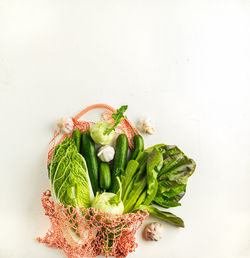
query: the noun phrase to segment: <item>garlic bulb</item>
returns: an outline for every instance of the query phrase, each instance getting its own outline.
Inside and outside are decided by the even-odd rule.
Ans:
[[[71,118],[63,118],[59,120],[58,120],[56,128],[56,132],[60,134],[60,133],[64,134],[68,134],[72,132],[74,127],[74,124]]]
[[[112,146],[108,145],[106,145],[102,146],[99,150],[97,155],[100,159],[100,160],[104,162],[108,162],[112,160],[113,160],[115,152],[114,148]]]
[[[162,224],[155,222],[149,224],[145,227],[144,231],[144,235],[147,240],[155,241],[159,241],[162,237],[163,233],[163,229]]]
[[[155,131],[155,129],[152,122],[150,118],[147,118],[143,120],[142,119],[140,127],[142,132],[149,134],[153,134]]]

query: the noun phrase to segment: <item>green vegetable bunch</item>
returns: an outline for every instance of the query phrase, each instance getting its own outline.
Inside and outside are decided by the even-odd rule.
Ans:
[[[194,171],[196,166],[193,160],[188,158],[178,147],[170,145],[160,144],[148,148],[145,152],[140,152],[135,159],[129,161],[123,175],[122,185],[124,190],[123,195],[124,211],[125,213],[135,211],[139,209],[146,210],[153,215],[168,222],[177,226],[184,227],[184,223],[182,219],[169,212],[164,212],[153,206],[155,204],[164,208],[175,207],[181,205],[179,201],[185,195],[187,181]]]
[[[159,144],[144,150],[144,142],[142,136],[134,134],[134,151],[128,157],[128,140],[126,134],[121,134],[117,137],[113,162],[99,162],[96,153],[95,143],[102,144],[107,144],[114,138],[114,131],[118,124],[125,118],[124,113],[127,109],[127,106],[122,106],[112,116],[114,119],[114,125],[105,121],[100,121],[93,126],[90,131],[86,131],[82,133],[78,130],[74,131],[72,135],[72,139],[67,138],[60,144],[55,149],[52,161],[49,166],[49,175],[53,196],[58,200],[65,205],[70,205],[74,207],[89,207],[91,202],[90,199],[90,190],[89,177],[95,198],[91,206],[111,214],[117,214],[133,212],[142,209],[159,218],[177,226],[184,227],[184,223],[182,219],[169,212],[158,209],[155,205],[165,208],[180,206],[180,201],[185,194],[188,179],[194,172],[196,165],[194,161],[186,156],[178,147],[173,145]]]

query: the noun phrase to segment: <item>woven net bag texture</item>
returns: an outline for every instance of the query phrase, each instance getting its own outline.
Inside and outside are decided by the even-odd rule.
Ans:
[[[45,211],[45,215],[48,216],[51,224],[50,228],[44,237],[38,237],[37,239],[40,243],[44,243],[51,247],[55,247],[61,249],[69,258],[94,257],[100,255],[120,257],[126,257],[129,253],[134,251],[137,246],[135,235],[144,220],[149,216],[148,212],[139,210],[135,213],[130,213],[122,215],[112,216],[111,215],[92,208],[75,208],[70,206],[66,207],[60,203],[54,202],[51,198],[51,191],[48,190],[43,193],[41,200]],[[79,119],[89,111],[96,108],[103,108],[107,109],[102,114],[102,119],[110,122],[114,124],[112,114],[116,109],[104,104],[97,104],[88,107],[72,118],[74,125],[74,129],[80,129],[82,132],[90,129],[92,122],[84,121]],[[134,132],[138,133],[136,129],[132,126],[128,120],[125,118],[116,130],[116,134],[124,133],[128,136],[130,150],[133,148],[133,140]],[[54,148],[67,137],[72,137],[68,134],[62,136],[55,132],[49,146],[47,165],[51,162],[53,155]]]

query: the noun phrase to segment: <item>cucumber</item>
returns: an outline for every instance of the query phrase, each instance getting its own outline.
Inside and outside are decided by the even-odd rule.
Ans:
[[[80,152],[84,158],[85,158],[88,170],[88,172],[91,183],[92,189],[95,196],[100,189],[99,190],[98,171],[98,165],[96,152],[95,147],[95,145],[90,135],[90,131],[86,131],[82,133],[81,142],[81,147]]]
[[[81,139],[81,132],[78,128],[77,130],[74,130],[72,134],[72,138],[75,142],[78,152],[80,151]]]
[[[124,173],[125,168],[127,160],[128,150],[128,140],[126,135],[125,134],[121,134],[117,137],[116,146],[112,172],[112,178],[111,183],[112,181],[111,189],[108,191],[115,193],[118,191],[119,187],[118,183],[116,179],[117,175],[119,177],[123,175]]]
[[[99,165],[99,183],[102,190],[108,190],[110,188],[111,182],[111,174],[109,164],[106,162],[101,162]]]
[[[133,160],[135,160],[137,157],[140,151],[141,153],[144,149],[144,141],[142,136],[140,135],[135,135],[133,139],[134,141],[134,150],[132,154],[130,159]]]

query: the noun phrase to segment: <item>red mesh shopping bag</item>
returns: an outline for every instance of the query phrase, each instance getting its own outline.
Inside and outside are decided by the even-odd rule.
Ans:
[[[69,257],[94,257],[101,254],[107,256],[125,257],[129,253],[134,251],[138,244],[136,243],[135,234],[144,220],[148,218],[148,212],[139,210],[135,213],[130,213],[122,215],[110,216],[112,215],[90,208],[76,208],[69,206],[65,208],[63,204],[54,202],[51,198],[51,192],[48,190],[42,194],[42,204],[46,214],[49,218],[52,225],[44,237],[36,239],[41,243],[45,243],[50,247],[55,247],[60,249]],[[82,131],[89,130],[92,122],[81,120],[82,116],[92,109],[99,108],[107,109],[102,114],[102,119],[115,124],[111,114],[117,111],[113,108],[104,104],[97,104],[88,107],[72,118],[74,125],[74,129],[79,129]],[[136,129],[132,126],[128,120],[124,119],[116,129],[116,134],[124,133],[127,135],[130,149],[133,149],[133,139],[134,133],[138,133]],[[55,130],[54,136],[49,145],[47,164],[50,164],[55,147],[67,137],[71,137],[71,133],[61,136]]]

